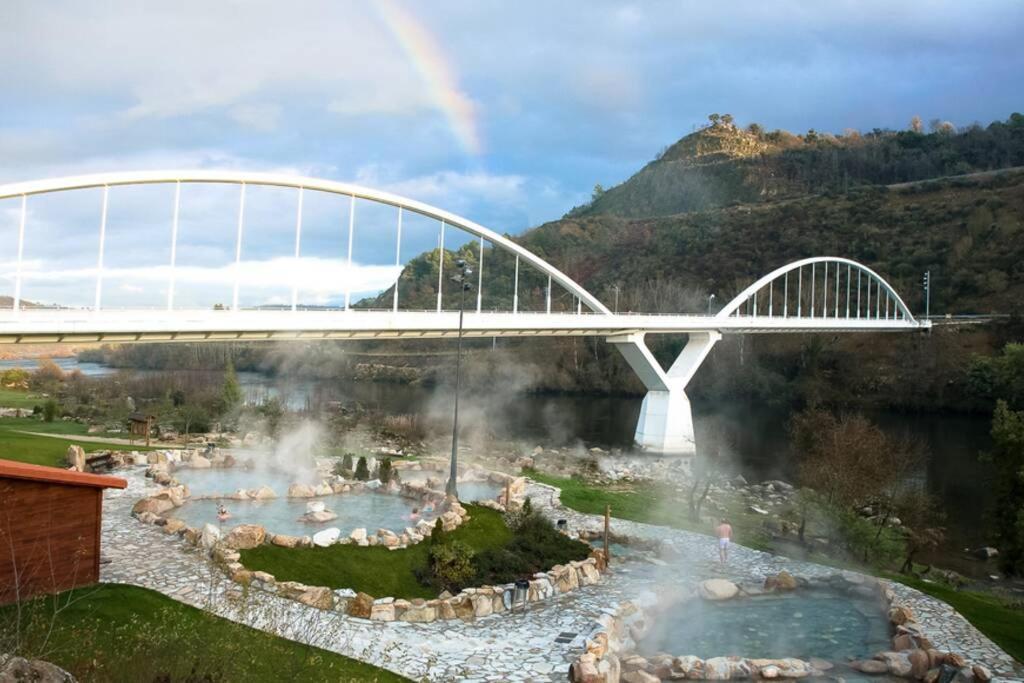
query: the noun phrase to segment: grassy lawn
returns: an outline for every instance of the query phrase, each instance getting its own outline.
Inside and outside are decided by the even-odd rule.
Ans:
[[[42,405],[46,399],[39,396],[28,391],[5,388],[0,388],[0,406],[5,407],[32,409],[35,405]]]
[[[71,604],[51,620],[54,598],[43,598],[23,605],[22,626],[28,630],[26,656],[38,656],[61,666],[83,681],[287,681],[402,681],[406,679],[389,672],[334,653],[290,641],[228,621],[146,589],[124,585],[106,584],[59,595],[58,604]],[[0,642],[16,620],[14,607],[0,607]],[[43,637],[52,620],[55,630],[47,642]]]
[[[435,592],[419,583],[413,573],[414,569],[426,565],[429,544],[425,542],[400,550],[389,550],[381,546],[363,547],[352,545],[335,545],[325,548],[289,549],[268,545],[241,552],[241,561],[248,569],[265,571],[275,576],[279,581],[292,580],[307,584],[335,588],[350,588],[380,597],[389,596],[409,599],[438,597]],[[476,551],[502,547],[513,537],[499,512],[483,507],[468,505],[470,520],[448,535],[452,539],[463,542]]]
[[[990,594],[970,591],[959,591],[942,584],[924,581],[910,576],[899,574],[886,574],[886,577],[904,584],[946,602],[953,607],[977,628],[1020,662],[1024,662],[1024,609],[1010,607],[998,597]]]
[[[690,520],[687,494],[678,492],[671,488],[648,483],[629,483],[618,485],[614,488],[593,486],[580,479],[559,477],[545,474],[532,470],[524,470],[523,474],[538,482],[561,488],[560,499],[565,506],[583,513],[604,515],[606,505],[610,505],[612,517],[622,519],[682,529],[711,535],[713,531],[712,523],[695,523]],[[768,539],[763,529],[763,517],[748,514],[742,504],[737,503],[726,513],[734,529],[737,542],[749,547],[760,549],[768,549]]]
[[[35,464],[55,466],[63,465],[64,457],[71,442],[67,440],[19,433],[21,431],[43,432],[64,435],[85,435],[87,430],[87,426],[76,422],[57,420],[49,423],[31,418],[1,418],[0,423],[0,458]],[[144,446],[131,446],[90,442],[79,443],[87,453],[103,450],[149,450]]]

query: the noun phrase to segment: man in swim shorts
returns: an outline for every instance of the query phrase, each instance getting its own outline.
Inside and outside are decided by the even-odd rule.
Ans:
[[[728,549],[732,539],[732,527],[725,518],[722,518],[719,525],[716,528],[716,533],[718,540],[719,559],[722,564],[726,564],[728,557]]]

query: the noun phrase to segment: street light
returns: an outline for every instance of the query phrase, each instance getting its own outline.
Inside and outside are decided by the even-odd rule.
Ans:
[[[458,498],[457,483],[458,423],[458,413],[461,373],[461,358],[465,291],[471,290],[471,284],[468,279],[472,274],[472,269],[468,267],[465,259],[458,259],[454,262],[459,273],[449,279],[460,285],[460,298],[456,376],[456,381],[454,405],[453,431],[449,478],[445,488],[446,494]]]
[[[711,315],[712,303],[715,298],[715,294],[711,293],[708,297],[708,311],[707,313],[710,318]]]

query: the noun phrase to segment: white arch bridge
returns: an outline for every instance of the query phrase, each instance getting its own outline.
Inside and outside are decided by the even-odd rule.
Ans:
[[[1,259],[0,287],[10,286],[11,308],[0,309],[0,343],[164,342],[181,341],[446,338],[458,335],[461,285],[447,285],[456,251],[473,262],[475,285],[463,320],[464,337],[602,336],[615,345],[648,389],[635,434],[641,448],[673,454],[695,451],[690,405],[684,389],[722,334],[910,331],[930,327],[929,321],[917,321],[897,292],[878,274],[863,264],[836,256],[808,258],[782,266],[751,284],[714,315],[616,314],[569,276],[504,236],[450,212],[386,192],[321,179],[275,174],[199,170],[112,173],[0,185],[0,205],[16,224],[16,238],[4,239],[9,259]],[[183,190],[203,186],[238,189],[225,258],[204,269],[185,265],[180,257],[190,246],[181,236]],[[275,261],[255,261],[259,285],[273,280],[290,292],[290,301],[271,304],[246,291],[253,286],[252,245],[256,240],[247,229],[246,196],[259,188],[274,188],[294,198],[294,213],[273,223],[273,235],[287,235],[289,254]],[[147,244],[161,245],[168,260],[131,269],[112,266],[111,222],[122,187],[163,186],[167,204],[155,207],[150,200],[133,219]],[[85,241],[89,265],[61,270],[56,259],[68,248],[61,225],[36,226],[34,204],[59,192],[94,195],[95,216],[84,232],[96,237]],[[411,293],[412,305],[403,299],[403,223],[412,217],[436,226],[436,291]],[[378,240],[394,235],[391,283],[370,309],[352,303],[359,292],[352,279],[360,264],[352,258],[359,239]],[[337,202],[331,228],[337,236],[336,253],[309,255],[309,199],[315,195]],[[159,306],[104,305],[104,286],[128,278],[137,283],[132,289],[159,294]],[[644,342],[645,334],[688,334],[686,347],[667,371],[657,362]],[[71,278],[79,295],[86,289],[89,302],[41,304],[31,288],[62,278]],[[220,285],[231,304],[201,307],[181,293],[189,278],[195,279],[193,291]],[[309,305],[302,297],[312,274],[316,288],[331,290],[330,304]],[[379,211],[369,228],[359,222],[365,205]],[[390,225],[380,221],[379,209],[394,213]],[[154,222],[153,215],[165,210],[168,217]],[[73,249],[82,258],[81,238]],[[308,245],[303,250],[304,220]],[[487,284],[492,273],[499,284]]]

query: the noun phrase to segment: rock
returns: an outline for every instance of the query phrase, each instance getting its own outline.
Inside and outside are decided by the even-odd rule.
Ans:
[[[365,528],[356,528],[350,533],[349,538],[354,542],[359,543],[367,540],[367,532]]]
[[[335,526],[318,532],[312,536],[312,541],[314,545],[321,547],[326,547],[332,545],[338,541],[341,535],[341,530]]]
[[[471,598],[475,617],[482,617],[487,616],[493,613],[493,602],[490,595],[473,595]]]
[[[898,651],[915,649],[916,645],[912,636],[907,633],[898,633],[892,640],[894,650]]]
[[[429,623],[435,621],[437,617],[437,609],[433,606],[425,605],[423,606],[415,606],[408,609],[399,617],[400,621],[415,623]]]
[[[999,551],[993,547],[980,547],[971,551],[971,555],[976,558],[982,560],[986,560],[999,556]]]
[[[254,524],[244,524],[232,528],[224,538],[224,544],[229,548],[239,550],[255,548],[263,544],[266,537],[266,531],[262,526]]]
[[[886,662],[875,660],[858,660],[849,663],[850,667],[860,672],[872,675],[878,675],[888,673],[888,666]]]
[[[992,680],[993,674],[987,667],[979,664],[976,664],[971,668],[974,678],[983,683],[987,683]]]
[[[888,673],[896,677],[905,678],[911,676],[912,666],[908,654],[903,652],[883,652],[876,655],[876,660],[880,660],[886,664]]]
[[[358,592],[355,597],[349,601],[347,609],[347,614],[353,617],[368,619],[371,617],[372,610],[374,603],[374,598],[366,593]]]
[[[314,512],[308,512],[300,517],[300,521],[308,523],[325,523],[335,519],[339,516],[332,511],[326,510],[322,510]]]
[[[950,652],[945,655],[943,663],[958,669],[965,667],[966,663],[964,657],[957,653]]]
[[[227,497],[232,500],[249,500],[249,494],[247,490],[243,489],[237,489],[236,491]]]
[[[911,667],[911,677],[918,680],[922,679],[926,674],[930,668],[930,664],[928,654],[924,649],[913,649],[906,653]]]
[[[701,582],[698,586],[698,593],[701,598],[714,601],[721,600],[727,600],[736,596],[739,592],[738,586],[732,582],[725,579],[708,579]]]
[[[138,515],[144,512],[148,512],[157,515],[159,515],[174,508],[173,502],[167,498],[160,498],[153,497],[140,500],[132,507],[132,513]]]
[[[302,537],[279,534],[276,534],[270,537],[270,543],[279,547],[292,548],[299,547],[302,543]]]
[[[730,680],[732,669],[729,659],[725,657],[715,657],[704,660],[704,680]]]
[[[292,483],[287,490],[287,497],[292,498],[311,498],[316,496],[315,490],[312,486],[296,483]]]
[[[747,509],[749,512],[754,513],[760,515],[768,515],[769,511],[754,505],[750,505]]]
[[[68,446],[65,458],[66,462],[70,469],[80,472],[85,472],[85,458],[86,458],[84,450],[81,446],[74,444]]]
[[[777,679],[780,675],[780,671],[779,667],[772,665],[768,665],[760,668],[759,673],[760,677],[766,679]]]
[[[273,499],[277,497],[276,493],[268,486],[261,486],[260,488],[247,491],[249,496],[252,500],[264,500]]]
[[[382,603],[384,602],[375,602],[371,608],[370,619],[374,621],[379,621],[390,622],[395,620],[396,607],[394,602]]]
[[[892,607],[888,612],[889,621],[895,625],[901,625],[915,620],[913,613],[908,607],[900,605]]]
[[[922,680],[925,683],[937,683],[939,678],[940,672],[940,668],[931,668],[925,675]]]
[[[70,673],[51,663],[41,660],[32,660],[14,656],[0,655],[0,683],[75,683],[76,679]]]
[[[213,547],[221,538],[221,532],[217,527],[207,522],[204,526],[198,540],[198,546],[209,549]]]
[[[660,683],[660,679],[657,677],[643,670],[634,670],[634,671],[622,674],[620,680],[624,683]]]
[[[190,459],[189,463],[190,467],[197,469],[208,469],[212,467],[211,461],[204,456],[196,454]]]
[[[175,534],[177,533],[186,527],[186,523],[180,519],[172,518],[167,520],[165,525],[163,527],[163,531],[167,534]]]
[[[774,591],[789,591],[798,588],[798,582],[792,575],[785,571],[780,571],[778,574],[770,575],[765,579],[764,586],[765,590]]]
[[[326,504],[322,501],[311,501],[306,504],[305,509],[306,513],[313,513],[322,512],[326,510]]]

